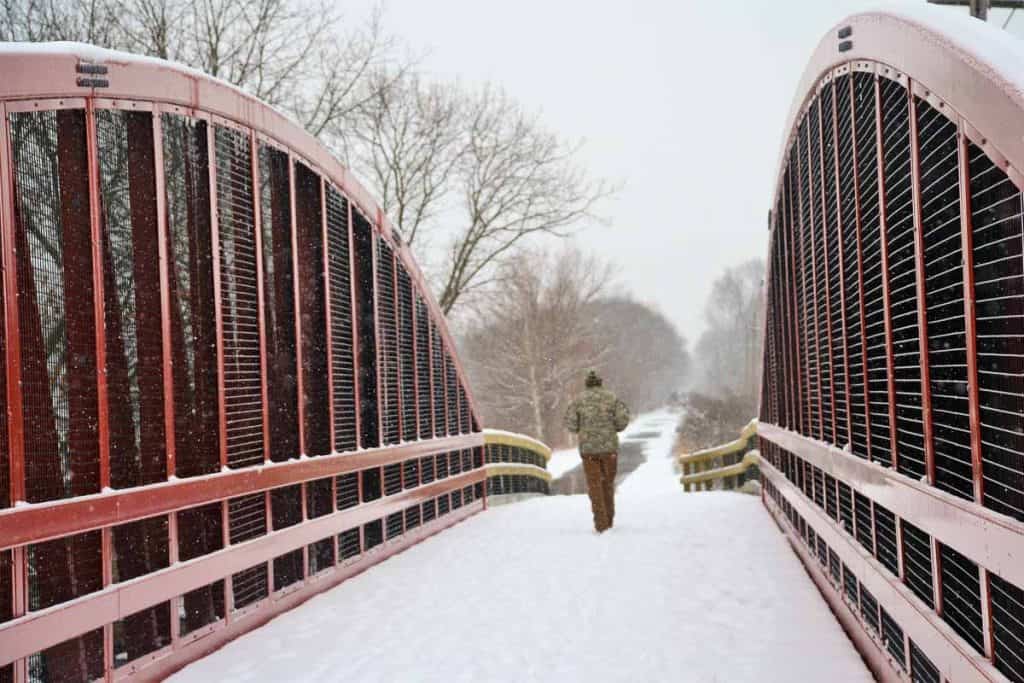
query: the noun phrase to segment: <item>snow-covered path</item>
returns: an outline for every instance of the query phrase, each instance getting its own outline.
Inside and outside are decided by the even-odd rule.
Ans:
[[[733,493],[682,494],[672,470],[671,449],[675,418],[665,412],[640,416],[625,436],[658,433],[645,444],[648,459],[618,488],[616,528],[601,536],[593,534],[586,496],[552,496],[494,508],[396,556],[308,602],[181,671],[173,681],[460,681],[695,681],[798,681],[867,682],[873,679],[757,497]]]

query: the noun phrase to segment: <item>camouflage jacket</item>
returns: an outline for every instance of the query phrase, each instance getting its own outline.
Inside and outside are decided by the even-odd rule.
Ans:
[[[629,422],[629,411],[625,404],[610,391],[600,387],[593,387],[587,389],[568,406],[564,422],[566,428],[571,432],[579,435],[579,450],[581,455],[594,454],[609,454],[618,452],[619,441],[617,433],[625,429]]]

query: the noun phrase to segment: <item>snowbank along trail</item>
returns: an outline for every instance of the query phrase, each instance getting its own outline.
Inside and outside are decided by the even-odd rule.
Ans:
[[[587,681],[779,681],[867,682],[873,679],[757,497],[727,492],[683,494],[671,461],[676,416],[663,411],[639,417],[623,437],[627,440],[643,437],[646,462],[621,482],[617,494],[616,527],[600,537],[593,533],[587,496],[551,496],[495,508],[476,516],[313,599],[180,672],[173,681],[445,681]]]

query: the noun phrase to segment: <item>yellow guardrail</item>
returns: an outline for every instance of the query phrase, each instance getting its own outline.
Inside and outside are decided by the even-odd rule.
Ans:
[[[539,441],[530,437],[520,434],[500,430],[488,429],[484,429],[484,436],[485,445],[506,445],[521,448],[535,452],[543,456],[546,462],[550,460],[552,453],[551,448]]]
[[[753,441],[757,431],[757,420],[753,419],[745,426],[737,439],[720,446],[678,456],[678,462],[682,470],[680,481],[685,491],[698,490],[710,490],[718,481],[722,481],[722,488],[729,489],[738,488],[748,469],[758,465],[760,461],[759,452],[753,449]]]

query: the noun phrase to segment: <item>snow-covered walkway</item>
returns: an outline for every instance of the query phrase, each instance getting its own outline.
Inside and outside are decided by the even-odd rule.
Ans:
[[[554,496],[498,507],[474,517],[345,582],[181,671],[173,681],[445,681],[588,681],[759,681],[829,681],[839,683],[873,680],[799,562],[757,498],[735,493],[683,494],[675,478],[670,457],[675,417],[664,412],[641,416],[625,435],[659,435],[646,441],[647,461],[619,486],[615,529],[601,536],[593,534],[586,496]]]

